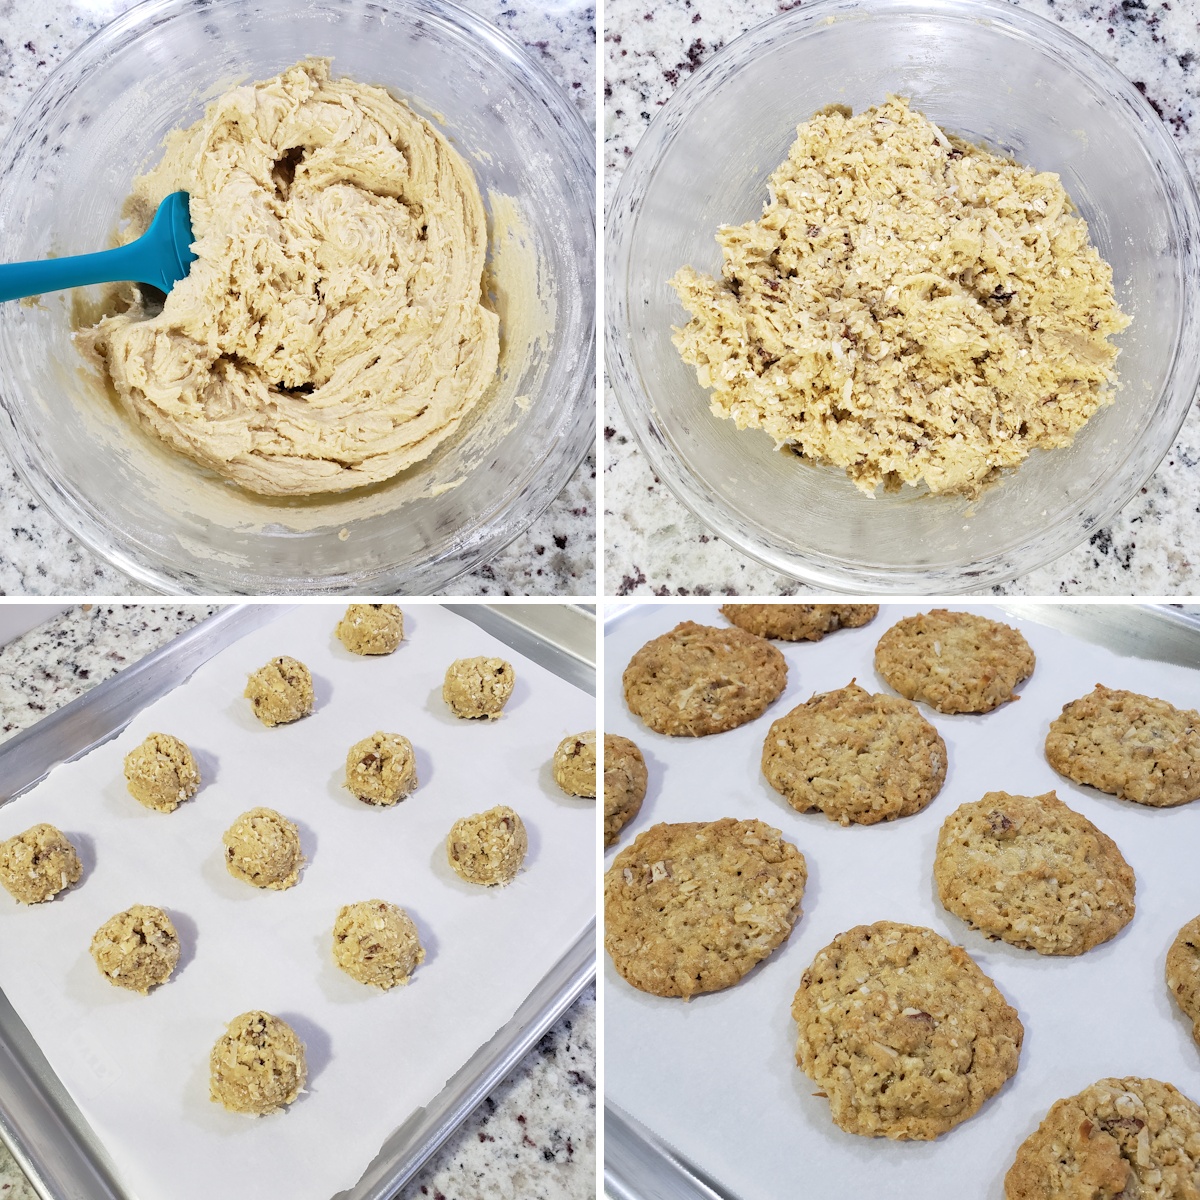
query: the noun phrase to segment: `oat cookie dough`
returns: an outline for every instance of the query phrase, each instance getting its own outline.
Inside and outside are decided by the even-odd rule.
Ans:
[[[623,674],[624,695],[629,709],[656,732],[670,736],[704,736],[733,729],[759,717],[783,692],[787,678],[787,664],[781,652],[764,639],[737,628],[715,628],[687,621],[638,649]]]
[[[1033,673],[1036,657],[1021,634],[1007,625],[970,613],[936,610],[901,620],[884,633],[876,647],[875,667],[886,682],[907,698],[926,703],[942,713],[986,713],[1017,697],[1013,688]]]
[[[595,798],[597,790],[596,734],[594,730],[564,738],[555,751],[553,766],[554,777],[559,787],[569,795],[585,798]]]
[[[493,657],[477,657],[456,660],[447,670],[443,686],[443,698],[455,716],[465,719],[498,718],[513,691],[515,680],[514,668],[507,661]]]
[[[407,797],[417,786],[416,760],[411,742],[401,735],[378,732],[352,746],[346,758],[346,786],[356,798],[365,803],[378,806],[391,806]]]
[[[620,735],[604,734],[604,843],[606,847],[613,845],[618,839],[621,831],[639,812],[646,793],[648,777],[645,761],[641,751],[633,741]]]
[[[100,971],[113,985],[146,994],[154,987],[167,981],[178,963],[180,955],[180,943],[176,929],[167,914],[159,907],[137,904],[111,918],[95,932],[89,950]]]
[[[932,1140],[973,1115],[1016,1072],[1024,1031],[1016,1012],[967,953],[931,930],[889,921],[857,926],[834,939],[805,971],[791,1009],[798,1028],[796,1062],[829,1098],[832,1119],[845,1132],[903,1140]]]
[[[79,880],[82,875],[82,864],[74,847],[62,832],[52,825],[42,822],[0,844],[0,881],[13,898],[24,904],[33,904],[47,901]]]
[[[166,194],[187,191],[197,259],[152,317],[138,288],[126,307],[76,335],[82,351],[110,382],[123,412],[166,445],[256,494],[287,497],[340,491],[385,480],[429,456],[479,403],[498,368],[498,317],[483,304],[482,281],[487,245],[486,213],[471,167],[434,127],[380,87],[331,78],[329,60],[308,58],[269,80],[234,88],[209,105],[201,121],[169,135],[161,162],[133,183],[125,241],[142,234]]]
[[[425,957],[416,926],[404,910],[383,900],[374,899],[342,906],[333,928],[333,957],[339,967],[358,982],[385,990],[409,983],[412,973]]]
[[[1104,1078],[1072,1097],[1055,1101],[1039,1127],[1021,1145],[1005,1179],[1005,1200],[1188,1200],[1200,1194],[1200,1107],[1170,1084],[1147,1078]]]
[[[1048,955],[1078,955],[1114,937],[1134,916],[1135,876],[1115,843],[1083,816],[1069,808],[1052,792],[1034,798],[990,791],[978,802],[963,804],[946,819],[938,837],[933,873],[942,905],[990,938]]]
[[[832,104],[799,126],[787,160],[770,176],[770,199],[758,221],[717,231],[724,261],[719,279],[685,266],[670,280],[691,320],[673,336],[684,362],[692,365],[716,415],[764,432],[805,458],[841,467],[863,492],[921,485],[930,492],[976,497],[1002,470],[1019,465],[1033,448],[1065,447],[1100,406],[1110,402],[1117,348],[1108,339],[1130,324],[1114,299],[1111,268],[1096,252],[1057,175],[1037,172],[945,133],[900,98],[892,97],[854,117],[846,107]]]
[[[335,630],[336,635],[347,650],[361,656],[378,656],[391,654],[399,647],[404,637],[402,610],[395,604],[360,603],[350,605]]]
[[[240,815],[223,835],[226,868],[231,875],[256,887],[275,890],[284,890],[298,883],[300,869],[305,861],[303,856],[297,827],[276,811],[266,807],[257,807]]]
[[[1046,756],[1052,767],[1068,778],[1129,801],[1155,807],[1173,807],[1200,799],[1200,711],[1177,709],[1166,701],[1097,684],[1095,691],[1064,706],[1061,715],[1052,722],[1046,742]]]
[[[215,1044],[210,1056],[210,1098],[232,1112],[256,1115],[270,1114],[294,1102],[303,1089],[307,1075],[305,1046],[289,1025],[279,1018],[263,1011],[250,1011],[235,1017]]]
[[[500,805],[489,810],[456,821],[448,835],[446,844],[448,863],[465,882],[486,886],[506,885],[513,880],[521,868],[528,848],[527,832],[519,815],[508,806]]]
[[[687,998],[733,986],[786,940],[799,917],[807,873],[804,856],[775,829],[758,820],[655,824],[616,856],[604,879],[605,947],[620,975],[633,986],[654,995]]]
[[[281,656],[273,659],[249,676],[244,696],[250,700],[255,714],[264,725],[271,727],[296,721],[311,714],[314,707],[314,695],[311,674],[304,664],[289,656]]]
[[[873,695],[852,681],[848,687],[815,696],[772,724],[762,748],[762,771],[770,784],[799,812],[819,811],[843,825],[866,824],[908,816],[925,808],[941,789],[947,770],[947,752],[942,738],[911,701],[887,695]]]
[[[840,628],[855,628],[868,624],[878,613],[879,605],[850,604],[838,605],[810,604],[726,604],[721,607],[721,613],[736,626],[761,637],[792,641],[819,641],[827,634]]]
[[[188,746],[178,738],[163,733],[153,733],[124,757],[124,771],[129,792],[145,807],[162,812],[171,812],[197,792],[201,781],[199,770]]]
[[[1166,958],[1166,982],[1183,1012],[1193,1023],[1193,1037],[1200,1048],[1200,915],[1183,926],[1173,941]]]

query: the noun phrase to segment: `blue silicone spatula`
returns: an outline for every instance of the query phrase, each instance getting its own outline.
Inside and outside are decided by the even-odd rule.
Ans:
[[[175,283],[187,276],[190,265],[197,257],[191,250],[192,235],[188,193],[179,190],[163,199],[147,231],[132,243],[110,250],[79,256],[0,265],[0,302],[53,291],[106,282],[132,281],[151,285],[168,294]]]

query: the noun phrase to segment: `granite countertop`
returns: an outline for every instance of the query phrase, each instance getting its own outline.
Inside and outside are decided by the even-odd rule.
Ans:
[[[605,592],[620,595],[797,594],[810,590],[765,568],[717,539],[654,475],[628,431],[610,388],[605,395]],[[1194,404],[1173,448],[1139,495],[1089,541],[1054,561],[992,591],[996,594],[1189,594],[1200,590],[1200,408]],[[667,0],[653,5],[635,0],[610,0],[605,9],[605,196],[610,200],[626,161],[655,114],[680,83],[740,33],[804,0]],[[1054,20],[1112,61],[1146,96],[1168,124],[1196,179],[1200,177],[1200,14],[1194,0],[1019,0],[1018,6]]]
[[[546,512],[490,562],[449,584],[442,592],[455,595],[592,595],[596,589],[595,457],[590,453]],[[0,557],[0,595],[143,595],[148,591],[73,539],[39,503],[0,452],[0,529],[6,530],[6,553]],[[135,4],[129,0],[0,0],[0,138],[5,137],[15,118],[59,62],[109,21]],[[456,0],[522,43],[569,93],[589,124],[595,123],[595,8],[585,0],[551,0],[539,5],[515,5],[503,0]]]
[[[592,985],[470,1117],[402,1194],[403,1200],[513,1200],[584,1200],[595,1195],[596,1145],[596,1004]],[[161,646],[217,610],[213,605],[112,605],[76,607],[0,649],[0,741],[5,740]],[[35,1200],[35,1193],[0,1142],[0,1196],[5,1200]]]

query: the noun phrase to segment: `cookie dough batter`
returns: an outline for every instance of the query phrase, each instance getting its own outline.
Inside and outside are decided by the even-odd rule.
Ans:
[[[54,826],[42,822],[0,844],[0,882],[17,901],[28,905],[48,901],[81,878],[82,866],[76,850],[67,838]]]
[[[133,182],[128,239],[142,234],[166,194],[187,190],[197,259],[156,316],[149,316],[139,291],[129,308],[78,334],[81,349],[108,376],[124,412],[167,445],[257,494],[291,496],[337,491],[385,480],[429,456],[477,405],[498,369],[498,317],[482,304],[481,283],[487,246],[486,214],[470,167],[435,128],[381,88],[330,77],[329,60],[309,58],[267,81],[233,89],[209,106],[202,120],[169,136],[161,163]]]
[[[250,1011],[235,1017],[213,1047],[210,1057],[210,1097],[231,1112],[265,1116],[293,1102],[303,1089],[307,1074],[304,1044],[286,1022],[264,1011]]]
[[[249,676],[244,695],[251,701],[255,715],[268,727],[293,722],[311,714],[314,706],[314,695],[311,674],[304,664],[286,655],[271,660]]]
[[[509,807],[501,805],[482,813],[458,820],[452,828],[446,842],[448,861],[457,874],[467,882],[488,886],[509,884],[521,868],[528,846],[526,829],[519,815]]]
[[[443,698],[455,716],[466,719],[485,718],[494,719],[498,717],[511,695],[515,681],[514,669],[507,661],[498,658],[477,657],[457,660],[448,668],[443,685]]]
[[[596,731],[565,737],[555,751],[553,766],[554,777],[560,788],[569,795],[585,798],[595,798],[597,789]]]
[[[862,491],[922,484],[931,492],[977,496],[1002,468],[1017,466],[1033,448],[1065,447],[1097,408],[1109,402],[1117,349],[1108,338],[1130,324],[1114,299],[1111,268],[1097,253],[1056,174],[1036,172],[948,135],[897,96],[856,116],[833,104],[799,126],[788,159],[771,175],[769,200],[759,221],[718,231],[724,261],[720,279],[683,267],[671,282],[692,320],[675,333],[675,345],[711,394],[712,411],[744,428],[760,428],[804,457],[842,467]]]
[[[300,867],[305,863],[297,827],[276,811],[266,807],[257,807],[242,814],[223,835],[226,867],[231,875],[257,887],[284,891],[298,883]]]
[[[387,655],[393,653],[403,641],[403,613],[396,604],[378,604],[364,603],[350,605],[335,631],[343,646],[352,653],[364,656]]]
[[[402,908],[378,899],[344,905],[338,915],[333,932],[333,956],[338,966],[357,981],[386,990],[409,983],[412,972],[426,958],[416,926]]]
[[[416,760],[411,742],[401,735],[377,732],[352,746],[346,758],[346,787],[362,802],[378,806],[392,806],[410,794],[417,787]]]
[[[112,984],[148,995],[151,988],[165,982],[176,968],[180,955],[180,943],[176,929],[166,913],[158,907],[138,904],[110,918],[93,936],[90,952],[100,971]]]
[[[124,772],[130,793],[145,807],[162,812],[171,812],[197,792],[201,781],[199,770],[188,746],[178,738],[163,733],[152,733],[142,743],[127,754],[124,760]]]

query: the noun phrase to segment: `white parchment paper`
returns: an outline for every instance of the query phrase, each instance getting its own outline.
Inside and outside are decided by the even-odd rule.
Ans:
[[[1048,724],[1064,705],[1102,683],[1162,697],[1181,707],[1200,707],[1200,671],[1114,655],[1037,624],[1018,622],[989,607],[976,610],[1020,628],[1039,659],[1018,700],[983,716],[945,716],[921,706],[947,742],[950,769],[942,792],[924,812],[889,824],[842,828],[820,814],[797,814],[761,777],[761,747],[771,722],[814,694],[857,682],[871,691],[889,691],[872,666],[875,643],[888,626],[919,608],[886,605],[872,624],[809,644],[777,643],[790,665],[786,692],[764,716],[739,730],[698,739],[664,737],[649,730],[624,707],[620,675],[639,646],[685,619],[724,626],[716,606],[646,607],[619,619],[605,638],[606,730],[634,738],[646,756],[651,782],[642,812],[606,861],[653,822],[757,817],[779,828],[806,854],[809,876],[801,918],[787,943],[734,988],[685,1002],[642,994],[623,982],[605,955],[606,1094],[745,1200],[836,1200],[874,1195],[896,1200],[999,1200],[1014,1153],[1054,1101],[1106,1076],[1140,1075],[1167,1080],[1200,1103],[1200,1053],[1164,982],[1165,953],[1181,924],[1200,913],[1200,802],[1173,810],[1150,810],[1071,783],[1052,770],[1042,753]],[[1018,1010],[1026,1031],[1016,1077],[974,1117],[934,1142],[894,1142],[842,1133],[816,1087],[794,1064],[795,1029],[789,1010],[802,973],[820,949],[847,928],[886,919],[926,926],[963,945]],[[1050,958],[988,940],[940,907],[931,870],[939,825],[953,809],[994,789],[1031,795],[1052,790],[1114,839],[1137,874],[1137,915],[1116,939],[1077,958]]]
[[[436,606],[404,604],[406,641],[393,656],[365,659],[346,652],[332,634],[344,605],[303,605],[220,653],[179,688],[141,713],[123,733],[0,810],[0,840],[43,820],[59,826],[79,848],[86,872],[80,884],[50,903],[26,908],[0,892],[0,985],[109,1151],[130,1193],[146,1200],[322,1200],[353,1184],[392,1130],[438,1093],[446,1080],[500,1027],[585,927],[595,909],[595,802],[566,798],[553,782],[549,762],[560,738],[595,726],[594,699],[517,654],[471,623]],[[287,1111],[256,1119],[227,1113],[208,1098],[208,1052],[233,1015],[260,1007],[288,1020],[308,1046],[308,1091]],[[341,904],[376,897],[402,905],[416,921],[427,956],[409,984],[386,993],[356,983],[332,964],[332,924]],[[134,902],[168,910],[181,935],[183,954],[174,978],[146,998],[111,986],[98,972],[87,950],[96,927]],[[271,806],[298,823],[307,864],[298,885],[285,892],[260,891],[230,877],[223,866],[221,835],[239,813],[257,805]],[[462,883],[445,862],[444,839],[455,819],[501,803],[513,806],[527,824],[530,845],[524,872],[507,888],[486,889]],[[190,744],[205,780],[198,795],[170,815],[146,810],[128,795],[122,773],[122,756],[152,730],[172,733]],[[363,805],[342,786],[348,747],[376,730],[405,734],[417,750],[419,788],[390,810]],[[500,720],[458,721],[440,699],[443,674],[453,658],[496,654],[514,663],[517,686]],[[280,653],[304,660],[315,676],[316,712],[296,724],[269,729],[258,723],[242,694],[248,673]]]

